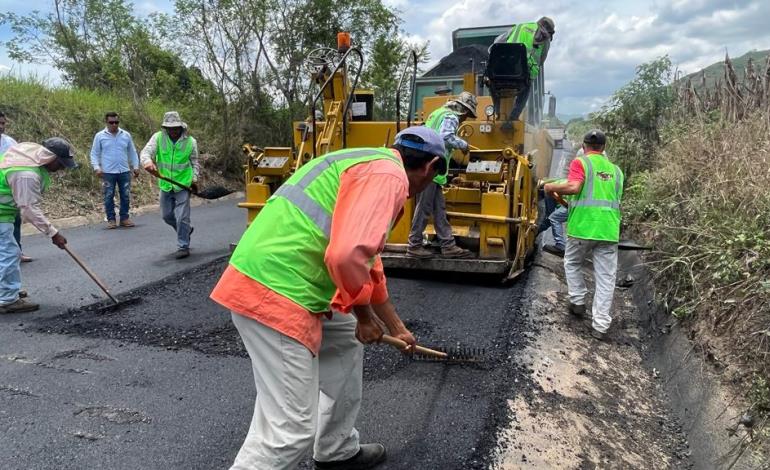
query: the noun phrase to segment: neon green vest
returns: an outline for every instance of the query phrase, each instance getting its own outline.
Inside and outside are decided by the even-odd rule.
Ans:
[[[431,113],[425,123],[426,126],[434,130],[438,133],[440,133],[441,126],[446,116],[455,113],[445,106],[442,106]],[[447,182],[447,178],[451,157],[452,149],[447,148],[444,155],[446,162],[446,171],[442,174],[438,174],[435,176],[433,181],[438,184],[444,186]]]
[[[610,162],[604,154],[593,154],[578,158],[582,165],[585,173],[585,178],[580,192],[574,200],[570,201],[567,225],[567,236],[583,239],[615,242],[619,242],[620,222],[621,217],[620,208],[624,176],[620,168]]]
[[[239,242],[230,260],[230,264],[240,272],[289,299],[311,312],[327,312],[336,289],[323,260],[329,241],[332,217],[338,194],[341,174],[354,165],[380,159],[389,160],[403,169],[403,163],[388,148],[360,148],[336,151],[312,160],[303,166],[282,185],[268,200],[265,206],[251,223]]]
[[[42,191],[46,190],[50,183],[50,179],[48,171],[42,167],[26,167],[18,166],[2,169],[0,169],[0,222],[5,223],[13,223],[18,212],[18,208],[14,200],[10,186],[7,180],[7,176],[12,173],[22,171],[31,171],[36,173],[41,177]],[[4,155],[0,155],[0,161],[4,160]]]
[[[193,168],[190,159],[193,147],[193,142],[192,138],[188,136],[180,137],[176,142],[172,142],[168,135],[164,132],[157,133],[157,148],[156,165],[161,175],[172,179],[184,185],[191,186],[193,179]],[[183,188],[158,179],[159,188],[165,192],[178,191]]]
[[[527,48],[527,57],[530,70],[530,78],[535,79],[539,73],[539,64],[542,51],[540,47],[535,47],[534,42],[534,38],[538,28],[538,24],[534,22],[529,23],[524,23],[516,25],[512,30],[507,39],[506,43],[521,43]]]

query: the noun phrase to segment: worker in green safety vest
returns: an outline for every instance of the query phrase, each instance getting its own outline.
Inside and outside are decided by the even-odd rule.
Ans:
[[[0,155],[0,313],[23,313],[37,310],[40,306],[25,299],[27,293],[21,290],[20,255],[20,248],[14,236],[14,221],[19,213],[23,219],[51,238],[53,244],[62,249],[66,246],[67,240],[46,218],[40,206],[43,192],[48,188],[50,181],[49,173],[65,168],[72,169],[78,166],[74,159],[74,150],[71,144],[62,138],[55,137],[44,140],[42,145],[30,142],[24,142],[13,145]]]
[[[606,141],[605,135],[600,130],[591,130],[583,139],[584,156],[575,158],[571,164],[566,183],[549,183],[544,186],[545,192],[574,196],[569,203],[567,223],[567,241],[564,259],[565,276],[567,280],[569,295],[569,310],[571,314],[582,317],[585,313],[585,298],[587,291],[582,272],[583,262],[589,253],[593,255],[595,290],[592,311],[592,335],[599,340],[604,338],[611,323],[611,310],[616,278],[621,215],[620,206],[623,189],[624,176],[620,168],[609,161],[604,152]]]
[[[140,154],[142,166],[150,173],[168,178],[196,192],[198,175],[200,171],[197,142],[188,132],[187,124],[181,120],[178,111],[165,112],[160,131],[152,136]],[[190,236],[193,231],[190,220],[190,190],[159,179],[161,215],[164,221],[175,230],[177,237],[177,250],[174,257],[180,259],[188,257],[190,253]]]
[[[469,117],[476,118],[477,97],[469,92],[463,91],[457,98],[451,99],[443,106],[433,111],[425,121],[425,125],[439,133],[443,139],[446,149],[444,156],[446,162],[445,171],[437,175],[429,186],[417,196],[415,210],[408,240],[407,256],[418,258],[430,258],[436,255],[430,248],[423,246],[423,233],[431,217],[433,218],[436,237],[440,246],[440,256],[446,258],[468,258],[473,256],[472,252],[457,246],[446,213],[446,204],[443,192],[443,187],[447,182],[447,176],[453,150],[457,149],[467,154],[469,150],[468,143],[457,135],[457,131],[461,123]]]
[[[257,393],[251,426],[231,469],[295,470],[312,450],[316,470],[369,469],[381,464],[387,456],[382,443],[360,443],[355,424],[362,401],[363,344],[381,341],[384,331],[401,340],[404,352],[413,351],[416,341],[399,316],[390,298],[380,256],[389,232],[402,213],[404,203],[427,186],[444,166],[444,142],[436,132],[424,126],[412,126],[397,134],[392,148],[348,148],[317,157],[301,167],[272,195],[242,236],[210,298],[228,309],[250,357]]]
[[[527,51],[527,61],[530,73],[527,85],[520,90],[510,116],[510,120],[517,120],[524,108],[528,99],[532,81],[536,80],[541,71],[549,50],[551,41],[555,33],[555,24],[553,20],[547,17],[542,17],[536,22],[523,23],[514,25],[508,32],[497,37],[494,43],[516,43],[524,45]]]

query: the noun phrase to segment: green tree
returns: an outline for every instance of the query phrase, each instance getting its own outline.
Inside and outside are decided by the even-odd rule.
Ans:
[[[590,118],[608,134],[608,152],[620,165],[627,175],[651,168],[653,151],[661,142],[660,132],[665,118],[673,106],[675,94],[671,85],[672,73],[672,63],[668,56],[663,56],[651,62],[640,65],[637,69],[635,78],[612,96],[609,103]]]

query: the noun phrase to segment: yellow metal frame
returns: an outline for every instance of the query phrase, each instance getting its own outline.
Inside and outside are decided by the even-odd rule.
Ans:
[[[538,216],[536,182],[539,177],[547,176],[553,143],[545,130],[531,127],[521,120],[507,123],[485,116],[484,109],[493,103],[489,96],[479,96],[476,120],[464,121],[459,132],[473,149],[467,158],[458,152],[453,157],[460,167],[449,171],[453,178],[444,190],[449,220],[461,244],[465,239],[478,254],[478,263],[485,260],[508,261],[509,278],[524,270],[526,257],[534,248]],[[294,145],[290,148],[273,147],[261,149],[245,144],[246,202],[238,205],[247,209],[250,223],[275,190],[295,171],[312,158],[342,148],[343,109],[352,90],[343,66],[331,78],[329,86],[323,92],[323,120],[315,123],[315,152],[313,152],[313,132],[311,119],[294,123]],[[397,122],[355,121],[347,119],[345,148],[389,146],[397,132]],[[388,240],[388,246],[402,251],[408,239],[415,202],[409,199],[404,209],[404,215],[393,229]],[[423,108],[428,114],[454,96],[425,98]],[[472,92],[476,87],[474,75],[465,76],[465,86]],[[503,99],[500,115],[506,115],[513,102]],[[470,173],[469,160],[483,162],[472,165],[479,173]],[[313,77],[321,84],[330,77],[326,75]]]

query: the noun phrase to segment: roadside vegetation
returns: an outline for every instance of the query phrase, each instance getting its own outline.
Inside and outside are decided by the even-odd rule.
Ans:
[[[639,67],[636,79],[616,93],[606,107],[588,119],[572,121],[569,131],[573,136],[594,125],[608,130],[609,153],[623,168],[629,178],[623,205],[625,232],[655,247],[645,259],[655,276],[658,295],[671,314],[691,332],[691,336],[742,399],[747,410],[740,423],[747,428],[743,447],[736,452],[766,450],[770,442],[770,259],[770,137],[770,56],[760,62],[748,61],[745,69],[737,75],[729,58],[725,60],[722,77],[708,87],[702,75],[675,81],[671,62],[665,57]]]

